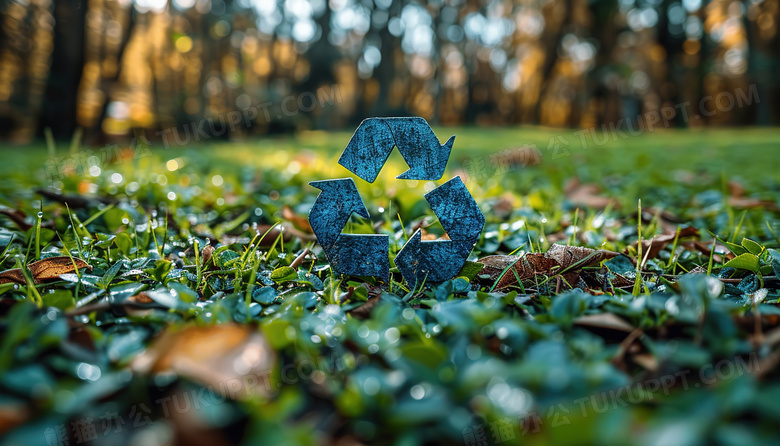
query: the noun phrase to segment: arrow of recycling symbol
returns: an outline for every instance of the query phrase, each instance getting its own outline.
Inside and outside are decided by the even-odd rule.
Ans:
[[[372,234],[362,235],[341,233],[353,212],[365,218],[370,217],[352,178],[339,179],[309,182],[309,184],[321,190],[309,213],[310,224],[333,269],[342,274],[361,276],[376,276],[387,280],[389,276],[389,240],[387,235],[376,235]]]
[[[424,195],[450,240],[421,241],[422,231],[418,229],[397,255],[394,261],[408,284],[420,284],[424,282],[443,282],[453,277],[459,272],[480,236],[485,223],[485,218],[475,201],[459,177],[455,177]]]
[[[439,141],[426,121],[418,116],[411,118],[368,118],[363,121],[353,135],[338,161],[343,166],[364,180],[373,183],[387,160],[394,147],[398,148],[409,169],[396,178],[400,179],[421,180],[438,180],[442,178],[456,136],[451,136],[445,144],[440,145]]]
[[[412,285],[428,282],[441,282],[452,278],[459,272],[481,233],[485,223],[485,217],[459,177],[455,177],[424,195],[450,239],[423,242],[421,229],[415,232],[396,257],[395,262],[406,282]],[[397,177],[403,179],[436,180],[442,178],[452,147],[454,135],[442,146],[424,118],[371,118],[363,121],[339,159],[339,163],[366,181],[374,182],[394,146],[398,147],[410,169]],[[353,213],[369,218],[368,212],[351,178],[310,182],[311,185],[321,190],[309,213],[309,222],[333,269],[340,274],[389,278],[389,239],[387,235],[342,234],[342,230]]]

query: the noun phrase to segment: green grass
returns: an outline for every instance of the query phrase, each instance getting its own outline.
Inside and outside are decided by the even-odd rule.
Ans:
[[[188,443],[206,437],[225,444],[339,444],[355,439],[365,444],[473,444],[483,431],[488,444],[733,444],[777,442],[779,329],[780,216],[779,131],[775,129],[665,130],[584,148],[574,131],[535,129],[436,128],[439,139],[457,135],[447,174],[432,184],[394,180],[406,167],[397,151],[373,185],[355,178],[373,221],[353,217],[345,232],[389,234],[392,259],[416,226],[436,235],[443,234],[422,195],[427,190],[483,161],[484,175],[466,183],[488,219],[470,261],[496,256],[523,266],[556,243],[626,253],[611,260],[593,261],[595,254],[557,269],[525,272],[501,262],[496,274],[466,270],[455,280],[411,289],[396,272],[389,283],[334,274],[306,227],[305,217],[317,193],[307,182],[351,175],[335,161],[349,139],[349,132],[312,132],[240,142],[206,141],[186,147],[164,149],[160,142],[136,160],[133,151],[97,162],[100,172],[70,172],[52,180],[49,147],[6,147],[0,170],[0,271],[21,268],[22,280],[0,285],[0,432],[0,444],[47,444],[61,425],[76,445],[71,423],[96,423],[96,444],[127,444],[174,435]],[[34,262],[56,257],[68,272],[78,257],[91,267],[42,281]],[[516,147],[538,146],[541,162],[521,167]],[[105,435],[101,418],[114,412],[125,424]],[[636,241],[670,238],[658,251],[637,250]],[[43,198],[37,189],[53,185],[68,196],[64,199]],[[569,141],[568,152],[547,150],[550,137]],[[697,228],[699,237],[673,236],[687,226]],[[515,164],[495,164],[493,159],[513,154]],[[592,189],[573,195],[574,180]],[[69,158],[64,144],[53,153]],[[724,241],[713,250],[714,236]]]

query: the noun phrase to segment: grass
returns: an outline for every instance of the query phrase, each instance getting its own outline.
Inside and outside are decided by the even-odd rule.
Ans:
[[[207,141],[178,149],[152,144],[151,151],[91,151],[38,146],[6,149],[0,171],[0,262],[0,333],[0,444],[48,444],[64,431],[74,445],[84,432],[72,428],[97,423],[95,443],[126,444],[147,439],[228,444],[514,444],[657,444],[671,438],[680,444],[777,442],[779,344],[780,184],[775,154],[780,137],[776,129],[668,130],[584,147],[575,131],[533,128],[504,129],[438,128],[439,139],[457,135],[448,171],[439,183],[394,180],[406,167],[397,151],[373,185],[354,178],[373,221],[352,217],[347,232],[388,234],[392,258],[418,226],[435,237],[444,234],[421,195],[460,173],[488,219],[483,234],[460,276],[443,284],[406,284],[396,272],[389,284],[333,273],[311,235],[305,217],[317,193],[307,182],[349,176],[335,161],[351,135],[346,132],[312,132],[240,142]],[[57,170],[59,160],[97,155],[93,168]],[[549,267],[545,256],[557,242],[574,258]],[[104,434],[100,422],[110,413],[124,423]],[[528,148],[538,146],[538,163]],[[80,258],[90,268],[74,268]],[[9,278],[16,267],[22,279]]]

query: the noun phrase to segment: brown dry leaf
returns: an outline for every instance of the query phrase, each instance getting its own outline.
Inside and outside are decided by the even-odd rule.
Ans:
[[[141,292],[127,298],[127,301],[135,303],[143,304],[154,303],[153,299],[150,298],[146,292]]]
[[[504,255],[492,255],[479,259],[478,263],[484,264],[480,274],[484,275],[488,275],[490,280],[494,281],[497,280],[500,275],[504,270],[504,269],[520,260],[522,256]]]
[[[359,286],[366,288],[368,292],[368,300],[361,306],[349,311],[351,315],[362,318],[367,318],[370,316],[371,312],[378,302],[383,291],[381,287],[366,283],[364,283]],[[347,296],[342,298],[344,302],[350,297],[354,289],[350,287]]]
[[[544,254],[529,253],[524,256],[503,256],[499,255],[489,256],[479,260],[485,266],[481,274],[487,274],[491,280],[499,280],[495,288],[500,289],[517,284],[519,280],[530,279],[537,275],[555,275],[564,269],[577,265],[570,270],[563,273],[562,277],[569,286],[574,287],[579,283],[579,276],[582,268],[596,264],[620,254],[616,252],[555,244]],[[509,265],[513,265],[502,277],[501,274]]]
[[[438,238],[436,234],[430,233],[422,229],[421,234],[421,241],[432,241],[437,239]]]
[[[741,209],[745,209],[764,208],[768,210],[775,211],[779,210],[780,208],[775,202],[768,200],[762,200],[754,198],[744,197],[729,197],[728,202],[731,207]]]
[[[571,204],[585,208],[602,209],[610,206],[614,209],[620,206],[614,199],[600,195],[601,191],[601,187],[594,183],[589,183],[581,184],[577,178],[573,178],[566,183],[565,188],[565,197]]]
[[[574,321],[575,325],[599,328],[605,328],[629,333],[635,330],[633,326],[621,318],[611,313],[602,313],[598,314],[585,315],[578,318]]]
[[[671,212],[661,208],[650,207],[646,209],[643,209],[642,216],[643,223],[644,222],[650,223],[652,220],[657,218],[658,223],[664,234],[674,234],[681,222],[681,219]]]
[[[615,277],[611,279],[611,283],[614,288],[620,288],[633,287],[634,283],[634,280],[629,279],[623,275],[615,273],[614,275]]]
[[[72,259],[67,256],[58,256],[46,258],[36,262],[28,264],[28,268],[32,275],[36,283],[48,280],[54,280],[58,279],[60,275],[65,274],[72,273],[77,269],[92,269],[84,260],[77,258]]]
[[[15,268],[16,269],[11,269],[0,272],[0,284],[14,283],[22,285],[27,284],[21,269]]]
[[[209,326],[189,326],[180,330],[170,329],[157,338],[143,354],[134,360],[131,367],[135,371],[141,373],[174,373],[205,385],[211,385],[214,391],[234,399],[249,396],[257,392],[266,393],[269,389],[261,385],[264,380],[258,380],[258,376],[271,370],[275,363],[275,354],[263,335],[250,327],[231,324]]]
[[[579,269],[597,264],[605,260],[611,259],[621,254],[616,252],[604,250],[598,250],[582,247],[553,244],[545,254],[545,257],[556,260],[563,268],[567,268],[581,261],[587,260],[578,266]]]
[[[771,200],[763,200],[745,196],[746,191],[743,185],[735,181],[728,181],[729,197],[728,201],[730,206],[742,209],[765,208],[769,210],[779,210],[777,203]]]
[[[570,236],[563,231],[557,231],[559,232],[552,233],[547,235],[546,237],[549,242],[555,243],[566,240],[570,238]]]
[[[65,203],[72,209],[75,208],[85,208],[100,203],[105,204],[105,205],[118,203],[118,200],[112,197],[88,196],[72,194],[63,194],[56,190],[52,189],[36,189],[35,192],[46,198],[56,202]]]
[[[0,436],[1,436],[27,421],[30,417],[31,413],[30,409],[25,405],[9,401],[1,405],[0,406]]]
[[[283,232],[283,241],[287,242],[293,239],[293,237],[300,239],[302,241],[315,241],[317,237],[312,234],[304,232],[295,228],[291,223],[287,222],[283,224],[283,231],[279,229],[279,224],[272,228],[272,225],[258,225],[257,232],[261,235],[266,234],[258,241],[258,245],[265,247],[272,246],[278,237]]]
[[[214,249],[213,245],[208,245],[203,248],[202,253],[202,264],[201,266],[205,268],[212,256]],[[211,266],[215,267],[215,264]]]
[[[18,227],[24,231],[28,230],[33,226],[26,222],[26,215],[24,212],[6,207],[4,206],[0,206],[0,214],[4,215],[14,222]]]
[[[676,235],[673,231],[673,233],[656,236],[649,240],[642,240],[642,256],[643,258],[651,259],[656,258],[661,251],[666,248],[669,244],[674,242]],[[697,237],[699,236],[699,232],[697,228],[689,226],[679,230],[678,242],[681,242],[683,238]],[[636,249],[638,242],[634,242],[633,247]],[[626,248],[626,253],[629,251]]]
[[[494,289],[502,289],[506,287],[518,284],[518,280],[523,280],[532,278],[538,275],[550,275],[555,267],[560,268],[560,264],[553,259],[546,258],[543,254],[536,254],[530,253],[521,257],[515,256],[490,256],[479,260],[479,262],[485,265],[482,271],[483,274],[488,274],[492,280],[499,280]],[[501,277],[501,274],[510,264],[511,266]]]
[[[421,228],[421,240],[424,241],[431,241],[436,240],[439,238],[436,234],[429,232],[423,228]]]
[[[289,205],[284,205],[282,210],[282,214],[284,219],[290,222],[299,228],[309,233],[313,233],[312,228],[307,218],[299,215],[295,213]]]
[[[649,353],[642,353],[631,356],[631,358],[634,362],[642,367],[647,370],[653,372],[657,371],[660,365],[658,359],[653,355]]]
[[[491,209],[493,213],[497,218],[502,220],[508,218],[516,207],[513,202],[511,195],[507,194],[499,199],[494,203],[492,204]]]
[[[727,184],[730,196],[737,198],[745,196],[745,189],[743,185],[733,180],[729,180]]]
[[[376,305],[380,299],[377,295],[374,297],[369,297],[367,301],[362,305],[348,312],[354,317],[357,317],[362,319],[366,319],[370,317],[371,312]]]
[[[76,268],[81,269],[92,269],[84,260],[76,258],[72,258],[65,256],[59,256],[46,258],[36,262],[30,263],[27,267],[32,275],[35,283],[40,283],[44,281],[58,279],[60,275],[75,272]],[[25,278],[21,269],[16,268],[0,272],[0,284],[11,283],[26,284]]]

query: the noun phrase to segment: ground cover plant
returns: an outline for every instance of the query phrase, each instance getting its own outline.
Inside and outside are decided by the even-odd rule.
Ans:
[[[313,132],[237,143],[209,141],[187,147],[127,146],[109,150],[45,146],[6,151],[0,183],[0,430],[4,444],[333,444],[648,444],[777,444],[780,401],[777,364],[780,359],[780,177],[774,152],[779,141],[774,130],[667,131],[597,144],[574,133],[532,128],[512,130],[436,128],[439,137],[458,136],[443,181],[460,174],[486,215],[487,225],[467,264],[455,279],[441,284],[407,284],[394,268],[390,282],[333,275],[305,217],[318,192],[307,182],[349,176],[335,161],[350,134]],[[396,152],[374,185],[356,180],[372,221],[354,217],[344,232],[389,234],[392,259],[415,230],[422,228],[428,241],[445,236],[422,196],[436,184],[393,179],[405,167]]]

